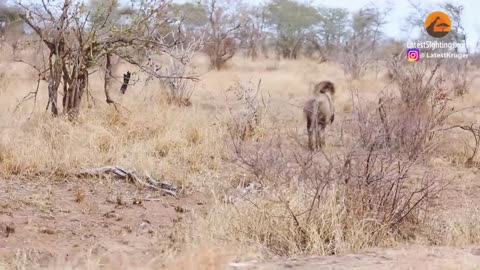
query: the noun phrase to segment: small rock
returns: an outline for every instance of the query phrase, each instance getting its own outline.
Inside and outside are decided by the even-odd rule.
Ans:
[[[45,229],[41,229],[40,232],[44,234],[48,234],[51,235],[55,234],[55,231],[51,229],[47,228],[43,228]]]
[[[117,195],[116,202],[117,206],[123,206],[127,204],[123,201],[122,197],[118,196]]]
[[[128,233],[132,233],[133,230],[131,226],[124,226],[124,228]]]
[[[142,205],[142,201],[137,199],[134,199],[133,201],[133,205]]]
[[[83,190],[80,189],[75,192],[75,197],[74,201],[78,203],[83,202],[86,196],[86,195],[84,190]]]
[[[175,206],[175,211],[179,213],[183,213],[188,212],[188,210],[180,206]]]
[[[15,228],[13,224],[8,224],[10,225],[6,225],[5,230],[5,237],[9,237],[9,235],[15,233]]]
[[[103,215],[104,217],[109,218],[114,218],[119,219],[120,217],[114,210],[109,212],[108,212]]]

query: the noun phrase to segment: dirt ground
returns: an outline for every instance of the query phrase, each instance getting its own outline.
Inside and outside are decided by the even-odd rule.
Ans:
[[[59,181],[48,179],[41,179],[30,181],[18,179],[0,181],[0,189],[5,192],[0,193],[0,259],[5,267],[17,269],[37,269],[41,268],[62,269],[67,265],[75,269],[84,269],[87,264],[103,265],[110,269],[127,265],[132,269],[144,269],[150,260],[155,266],[148,269],[157,269],[162,267],[162,255],[175,241],[176,226],[193,211],[204,212],[210,203],[206,197],[195,194],[186,195],[176,198],[140,187],[121,180],[103,179],[66,179]],[[462,248],[448,247],[427,247],[423,245],[413,245],[389,249],[370,249],[357,254],[338,256],[325,256],[290,259],[272,259],[268,261],[239,261],[231,257],[223,264],[227,270],[322,269],[480,269],[480,246],[471,246]],[[446,202],[445,214],[458,212],[479,201],[475,194],[479,187],[475,180],[479,176],[477,171],[457,171],[457,180],[452,187],[446,190],[450,203]],[[221,269],[216,261],[215,266],[208,264],[201,269]],[[194,269],[189,266],[177,269]],[[437,170],[441,171],[442,165],[438,164]]]
[[[229,270],[284,270],[288,269],[305,270],[323,270],[372,269],[378,270],[389,269],[399,269],[403,270],[418,269],[474,269],[480,269],[480,246],[454,249],[456,248],[435,247],[429,248],[415,246],[406,247],[388,250],[372,250],[357,254],[351,254],[343,256],[325,256],[304,258],[287,260],[281,260],[265,263],[247,262],[230,264]]]
[[[77,258],[78,253],[100,258],[107,253],[122,252],[122,256],[133,255],[128,264],[133,265],[132,258],[144,264],[145,260],[150,260],[161,254],[166,243],[174,241],[175,225],[182,221],[183,216],[189,211],[200,210],[205,203],[201,198],[193,196],[176,199],[157,192],[146,190],[120,180],[78,180],[52,181],[46,178],[36,181],[8,180],[0,180],[0,253],[0,260],[7,265],[22,269],[22,262],[25,269],[48,267],[54,264],[75,264],[76,259],[79,263],[86,258]]]

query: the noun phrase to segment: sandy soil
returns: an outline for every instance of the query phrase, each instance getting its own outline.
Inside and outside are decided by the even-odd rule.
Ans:
[[[194,196],[178,199],[155,192],[138,188],[124,181],[96,180],[54,181],[45,179],[36,181],[8,180],[0,180],[0,253],[0,260],[7,264],[16,266],[24,260],[29,261],[27,267],[48,267],[53,263],[60,264],[69,263],[86,259],[75,257],[79,254],[86,254],[100,258],[107,252],[111,254],[120,251],[124,256],[133,255],[131,261],[143,262],[153,259],[161,253],[165,243],[171,243],[174,239],[175,227],[187,212],[202,208],[206,201]]]
[[[342,256],[326,256],[303,258],[287,260],[280,260],[266,263],[248,262],[230,264],[229,270],[284,270],[288,269],[303,270],[314,270],[318,269],[325,270],[368,269],[382,270],[385,269],[399,269],[403,270],[418,269],[480,269],[480,246],[475,247],[461,248],[432,247],[428,248],[417,246],[406,247],[388,250],[374,250],[361,253]]]

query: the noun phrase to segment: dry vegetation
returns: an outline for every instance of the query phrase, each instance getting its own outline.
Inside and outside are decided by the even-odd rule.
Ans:
[[[113,164],[148,172],[153,178],[166,179],[182,187],[181,200],[205,195],[211,199],[203,200],[206,205],[200,212],[191,212],[185,218],[185,223],[171,227],[178,232],[171,250],[158,258],[154,268],[169,258],[176,258],[175,262],[194,260],[205,265],[205,269],[217,269],[231,256],[289,256],[315,254],[342,254],[379,246],[391,246],[411,241],[439,245],[464,245],[478,242],[480,235],[478,228],[477,190],[478,160],[468,162],[474,141],[469,134],[459,129],[437,132],[430,144],[424,144],[425,151],[415,146],[416,155],[412,155],[411,145],[425,139],[422,133],[403,142],[402,119],[408,116],[389,111],[391,145],[386,145],[385,131],[378,113],[375,98],[386,82],[344,81],[342,71],[333,64],[318,65],[308,60],[280,62],[278,71],[267,71],[268,60],[256,65],[239,58],[228,71],[206,73],[193,96],[194,104],[190,107],[172,107],[155,85],[134,85],[118,100],[128,111],[119,112],[98,100],[89,109],[86,105],[77,123],[53,117],[38,107],[30,118],[33,103],[27,103],[14,113],[15,107],[24,94],[16,89],[35,87],[35,78],[27,76],[29,69],[20,63],[2,63],[3,80],[2,97],[1,174],[3,179],[28,186],[30,180],[54,184],[59,180],[75,181],[70,173],[73,169],[98,167]],[[325,151],[313,154],[306,150],[306,137],[299,98],[308,96],[308,81],[320,72],[328,75],[340,85],[335,105],[340,109],[338,122],[328,134],[329,141]],[[237,80],[246,81],[255,77],[262,77],[262,86],[270,92],[268,112],[252,137],[243,137],[244,130],[232,130],[225,124],[236,123],[225,103],[226,90]],[[453,115],[448,121],[450,125],[475,122],[477,112],[466,110]],[[238,195],[232,203],[225,203],[224,196],[248,186],[251,182],[258,184],[245,195]],[[15,214],[18,197],[2,198],[3,212]],[[458,108],[473,105],[480,97],[472,92],[464,101],[456,100]],[[101,78],[90,80],[93,97],[102,95]],[[37,254],[21,254],[15,257],[15,263],[30,264]],[[430,124],[431,114],[419,123],[423,133],[438,128],[442,125],[424,126],[426,120]],[[65,200],[73,195],[78,202],[84,199],[81,191],[72,190]],[[207,64],[200,55],[194,61],[197,68],[204,68]],[[230,101],[232,105],[250,107],[233,96]],[[89,254],[85,263],[97,265],[96,256]],[[48,98],[40,92],[37,102],[43,105]],[[114,182],[110,188],[122,190],[121,183]],[[18,228],[10,237],[22,234]],[[36,198],[38,204],[45,204],[42,198]],[[257,88],[257,83],[245,84]],[[17,252],[32,252],[20,248]],[[397,110],[392,104],[388,110]]]
[[[444,249],[480,244],[480,182],[480,142],[479,123],[480,81],[474,79],[480,72],[471,65],[463,81],[470,91],[458,91],[458,81],[451,79],[446,64],[426,61],[413,64],[394,58],[389,66],[381,66],[381,76],[366,63],[349,64],[319,61],[301,56],[297,49],[277,44],[278,53],[295,59],[274,59],[259,55],[254,41],[263,40],[259,32],[262,24],[251,18],[249,51],[246,58],[235,54],[230,39],[238,34],[235,22],[228,21],[230,28],[222,29],[226,14],[210,19],[212,31],[206,51],[201,51],[203,39],[193,39],[177,45],[177,35],[164,34],[162,38],[178,46],[162,48],[166,55],[150,50],[149,42],[137,44],[148,55],[147,59],[133,59],[120,53],[112,60],[106,56],[115,52],[107,49],[95,59],[108,65],[71,64],[88,74],[82,103],[76,103],[74,118],[68,109],[63,113],[45,111],[45,105],[51,103],[53,74],[39,79],[38,69],[25,63],[43,63],[39,47],[33,44],[12,55],[12,45],[1,46],[0,54],[0,189],[5,191],[0,197],[0,269],[114,269],[128,265],[130,269],[224,269],[228,262],[319,255],[343,255],[371,248],[383,249],[415,243],[418,250],[440,245]],[[302,105],[309,96],[311,84],[327,79],[335,83],[335,121],[327,131],[326,147],[318,151],[308,151]],[[177,186],[178,197],[145,186],[131,177],[121,180],[112,176],[80,177],[75,171],[111,165],[130,169],[147,178],[170,182]],[[132,74],[127,91],[120,91],[126,71]],[[358,37],[359,50],[371,36]],[[68,64],[78,55],[72,54],[61,60]],[[212,4],[208,14],[214,16],[218,7]],[[118,51],[133,49],[122,43]],[[24,98],[32,90],[34,98]],[[202,74],[198,79],[188,74]]]

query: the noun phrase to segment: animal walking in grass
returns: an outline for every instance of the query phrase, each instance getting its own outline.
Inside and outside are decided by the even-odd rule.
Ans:
[[[306,102],[303,109],[307,124],[308,138],[308,145],[311,150],[316,150],[325,146],[325,130],[327,126],[333,123],[335,111],[334,108],[333,97],[335,93],[335,87],[333,83],[329,81],[323,81],[315,85],[313,92],[313,96],[309,99]]]

